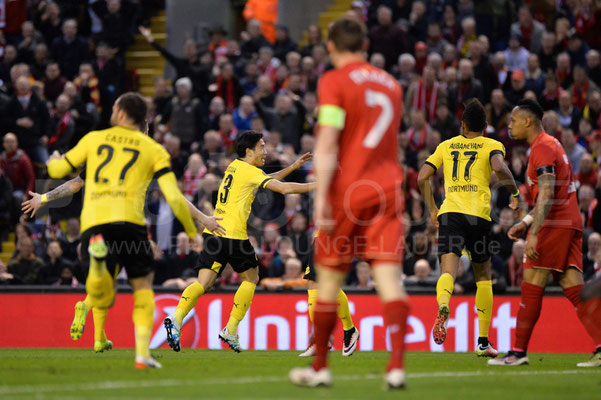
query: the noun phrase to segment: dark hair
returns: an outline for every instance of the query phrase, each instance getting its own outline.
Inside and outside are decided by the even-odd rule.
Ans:
[[[520,101],[519,101],[517,105],[517,107],[521,110],[525,110],[536,116],[539,121],[541,121],[543,117],[544,113],[544,111],[540,105],[535,101],[531,99],[524,99]]]
[[[242,132],[237,135],[236,142],[236,152],[238,157],[242,158],[246,157],[246,149],[254,149],[257,144],[263,137],[262,133],[254,131],[248,130]]]
[[[119,109],[124,111],[129,118],[138,126],[142,129],[145,125],[146,118],[147,112],[147,106],[145,101],[139,93],[129,92],[124,94],[119,97],[117,105]]]
[[[486,112],[483,106],[478,99],[474,98],[465,104],[465,108],[462,115],[462,122],[466,123],[467,129],[471,132],[481,132],[485,129],[486,125]]]
[[[361,51],[363,47],[363,40],[367,30],[363,24],[352,18],[345,17],[335,21],[329,31],[328,39],[332,41],[336,49],[341,52],[347,51],[355,53]]]

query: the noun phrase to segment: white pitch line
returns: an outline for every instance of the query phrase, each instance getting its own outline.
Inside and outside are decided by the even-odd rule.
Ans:
[[[164,379],[152,380],[121,381],[89,383],[74,385],[69,384],[35,385],[8,385],[0,386],[0,395],[14,395],[18,394],[64,392],[99,390],[128,389],[140,388],[203,385],[225,385],[287,382],[288,378],[283,376],[263,377],[250,377],[226,378],[199,380]],[[424,373],[407,373],[407,379],[449,378],[489,376],[521,376],[544,375],[579,375],[598,374],[598,369],[592,370],[559,370],[537,371],[509,371],[496,373],[491,371],[467,371]],[[381,379],[384,375],[378,374],[367,374],[365,375],[334,375],[334,381],[348,381]]]

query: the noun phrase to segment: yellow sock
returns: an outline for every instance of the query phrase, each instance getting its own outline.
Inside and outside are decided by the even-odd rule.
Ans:
[[[87,295],[83,302],[85,305],[88,312],[91,310],[92,310],[93,307],[91,299],[89,295]]]
[[[344,291],[340,288],[337,298],[338,303],[337,316],[341,319],[343,326],[343,330],[347,331],[353,328],[354,326],[349,308],[348,299]]]
[[[113,279],[106,268],[105,260],[99,261],[91,257],[89,273],[86,282],[86,291],[88,295],[85,301],[87,306],[89,302],[93,308],[97,307],[102,308],[109,308],[113,303],[114,297],[115,295]]]
[[[454,287],[454,280],[452,276],[448,273],[443,273],[439,278],[436,285],[437,301],[439,305],[444,304],[449,304]]]
[[[308,310],[311,323],[313,324],[314,320],[314,310],[315,304],[317,300],[317,289],[308,289]]]
[[[88,279],[91,278],[99,278],[109,273],[106,267],[106,263],[104,259],[100,260],[90,256],[90,262],[88,275]]]
[[[134,308],[132,318],[135,326],[136,340],[136,356],[142,356],[145,358],[150,358],[150,352],[149,347],[151,334],[153,326],[154,309],[155,305],[154,300],[154,292],[150,289],[142,289],[134,292]]]
[[[103,342],[107,340],[104,327],[105,327],[105,322],[107,317],[108,309],[106,308],[100,308],[96,307],[92,309],[93,314],[94,326],[94,340]]]
[[[244,317],[251,304],[254,295],[256,284],[247,281],[243,281],[236,293],[234,299],[234,305],[231,311],[229,320],[227,324],[227,329],[231,335],[236,335],[238,326]]]
[[[202,285],[197,281],[196,281],[185,289],[176,308],[174,317],[178,325],[181,327],[184,318],[196,304],[199,297],[203,295],[205,291]]]
[[[475,302],[478,313],[479,327],[479,337],[488,337],[488,334],[492,316],[493,299],[492,280],[488,280],[486,281],[482,281],[476,282],[477,288],[475,299]]]

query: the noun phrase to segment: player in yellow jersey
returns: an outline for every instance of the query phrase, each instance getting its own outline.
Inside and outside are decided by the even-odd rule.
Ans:
[[[337,298],[338,305],[337,314],[342,322],[344,334],[342,355],[346,357],[350,356],[355,352],[360,335],[353,322],[349,307],[348,298],[344,291],[340,288]],[[308,301],[309,315],[312,325],[314,322],[314,310],[317,297],[317,287],[315,267],[313,261],[313,252],[311,252],[311,258],[306,268],[305,272],[304,279],[308,280]],[[301,357],[309,357],[314,355],[316,350],[314,342],[314,337],[312,334],[310,344],[306,351],[298,355]],[[319,232],[314,235],[317,237]]]
[[[198,280],[185,289],[173,316],[168,316],[164,321],[164,326],[167,332],[167,340],[173,351],[180,351],[181,328],[184,318],[195,305],[199,297],[208,292],[228,262],[243,280],[235,295],[233,306],[228,323],[219,334],[219,338],[237,352],[241,351],[237,333],[238,325],[245,315],[250,306],[259,277],[258,270],[258,261],[247,234],[247,222],[257,188],[264,188],[284,194],[309,192],[315,189],[315,183],[292,183],[280,181],[313,157],[310,153],[303,155],[292,165],[274,174],[266,175],[259,167],[264,165],[266,154],[265,143],[260,132],[245,131],[238,134],[236,141],[236,152],[239,158],[231,162],[227,168],[219,189],[215,215],[224,218],[221,222],[226,232],[223,236],[213,235],[206,230],[203,234],[204,248],[200,255],[196,268],[198,272]]]
[[[154,263],[151,246],[147,236],[144,218],[144,207],[146,190],[151,180],[156,179],[173,211],[192,240],[197,231],[187,202],[178,188],[175,176],[170,169],[170,158],[166,150],[152,139],[141,132],[145,123],[147,108],[143,99],[139,94],[127,93],[118,98],[113,107],[111,119],[112,128],[88,133],[77,145],[63,156],[54,153],[48,163],[48,174],[53,178],[61,178],[85,163],[86,167],[85,183],[86,188],[81,218],[82,239],[82,256],[84,263],[89,265],[86,289],[93,309],[99,311],[103,326],[108,309],[112,306],[115,296],[113,277],[118,264],[126,269],[134,294],[133,319],[136,333],[136,368],[161,368],[160,364],[150,356],[149,343],[153,324],[154,302],[152,283],[154,272]],[[206,220],[214,223],[212,229],[217,229],[215,217]]]
[[[491,271],[490,231],[492,224],[490,214],[490,181],[493,170],[500,181],[512,194],[511,208],[515,210],[518,206],[519,191],[512,175],[504,161],[505,151],[504,146],[498,141],[482,136],[486,126],[486,115],[483,105],[474,98],[466,105],[461,122],[463,134],[445,141],[439,145],[420,170],[418,180],[421,192],[427,204],[432,222],[439,227],[438,240],[438,251],[441,263],[441,274],[436,287],[439,308],[433,332],[434,341],[438,344],[445,342],[449,311],[449,303],[454,287],[454,280],[457,272],[458,262],[464,248],[468,251],[474,272],[477,288],[475,301],[479,320],[479,337],[476,355],[486,357],[496,357],[498,354],[488,339],[493,301]],[[445,199],[439,211],[436,205],[429,180],[440,167],[444,168]]]

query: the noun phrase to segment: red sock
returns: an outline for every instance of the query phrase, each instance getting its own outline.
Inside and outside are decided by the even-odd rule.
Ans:
[[[410,306],[405,300],[398,300],[389,302],[383,304],[383,310],[385,327],[389,329],[392,349],[390,360],[387,368],[387,372],[393,369],[403,369],[404,344],[405,344],[404,340],[406,329],[406,324]]]
[[[524,282],[521,287],[521,304],[517,315],[516,334],[514,350],[519,351],[526,351],[534,327],[539,317],[542,303],[542,299],[544,292],[544,287],[540,287],[535,285]]]
[[[330,303],[317,300],[314,310],[314,333],[316,351],[313,363],[313,368],[317,371],[327,367],[327,356],[329,349],[328,343],[330,336],[334,329],[337,321],[337,312],[338,305],[337,301]]]
[[[580,320],[589,335],[593,340],[598,349],[601,345],[601,298],[594,298],[580,304],[577,308],[577,313]]]

